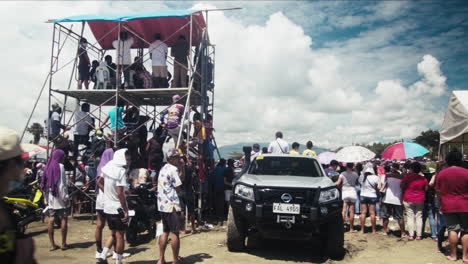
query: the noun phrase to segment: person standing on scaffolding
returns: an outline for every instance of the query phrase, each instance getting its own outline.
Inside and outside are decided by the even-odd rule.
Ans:
[[[128,87],[130,83],[130,70],[129,68],[132,63],[131,48],[134,42],[134,37],[128,37],[128,32],[122,31],[124,32],[120,32],[120,40],[114,40],[112,44],[116,50],[117,58],[117,66],[120,71],[124,73],[124,88]]]
[[[89,57],[87,53],[87,45],[88,43],[86,38],[81,38],[80,41],[78,51],[78,55],[79,59],[78,68],[79,75],[78,80],[78,89],[82,89],[82,86],[84,83],[85,89],[89,90],[90,72],[90,61]]]
[[[171,86],[172,88],[177,87],[187,87],[187,72],[188,66],[187,57],[189,54],[190,46],[185,37],[186,36],[180,35],[177,42],[172,46],[171,51],[171,56],[173,56],[175,60],[174,65],[174,72],[173,70],[174,75]]]
[[[155,41],[149,46],[149,50],[152,61],[152,68],[153,72],[152,72],[154,80],[153,84],[154,88],[167,88],[165,84],[167,84],[167,66],[166,61],[167,59],[168,47],[162,40],[161,33],[156,33],[154,37]]]
[[[164,118],[166,114],[168,115],[167,120],[166,126],[169,136],[171,136],[174,141],[174,146],[177,147],[177,143],[181,128],[182,130],[184,125],[184,122],[183,117],[185,108],[182,104],[178,103],[181,97],[178,95],[174,95],[172,99],[173,103],[166,111],[162,112],[161,117],[161,123],[164,123]]]
[[[75,158],[79,156],[79,145],[81,144],[86,145],[86,148],[90,147],[89,136],[90,131],[93,129],[94,123],[94,119],[89,115],[90,107],[89,103],[83,103],[81,106],[81,111],[77,111],[75,114],[75,119],[76,125],[74,135],[74,143],[73,154]]]
[[[109,120],[110,120],[111,124],[111,129],[112,133],[119,133],[117,134],[122,135],[125,133],[126,129],[123,122],[123,114],[126,113],[126,109],[124,109],[125,105],[125,101],[121,100],[117,102],[117,107],[112,108],[109,112],[107,117],[102,124],[101,127],[102,129],[106,125]]]

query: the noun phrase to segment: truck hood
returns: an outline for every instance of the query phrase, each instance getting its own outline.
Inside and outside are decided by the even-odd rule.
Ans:
[[[250,185],[256,185],[259,187],[282,187],[305,188],[316,188],[320,187],[323,188],[332,186],[335,184],[327,177],[313,177],[291,176],[265,175],[257,175],[245,174],[241,176],[238,182],[241,182]]]

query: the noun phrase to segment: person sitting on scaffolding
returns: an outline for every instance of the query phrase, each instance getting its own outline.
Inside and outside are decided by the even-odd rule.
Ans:
[[[167,85],[167,65],[166,63],[168,51],[168,46],[162,41],[162,37],[160,33],[156,33],[154,37],[155,41],[149,46],[149,50],[152,61],[152,66],[154,82],[154,88],[167,88],[166,83]]]
[[[180,35],[178,41],[172,46],[171,51],[171,56],[173,56],[175,60],[174,65],[174,74],[171,87],[187,87],[187,75],[188,63],[187,58],[190,49],[189,44],[186,40],[185,36]]]
[[[97,80],[96,71],[100,64],[97,60],[93,60],[91,64],[91,69],[89,73],[90,81],[92,81],[94,84],[93,89],[97,89]]]
[[[116,80],[116,76],[117,66],[116,64],[112,62],[112,56],[110,55],[106,55],[104,59],[109,71],[109,76],[111,85],[111,89],[115,89],[116,85],[115,84]],[[107,89],[107,87],[104,88]]]
[[[151,75],[145,68],[143,65],[138,65],[135,67],[134,84],[135,88],[140,89],[146,89],[153,88],[153,79]]]
[[[81,38],[78,50],[79,63],[78,64],[78,71],[79,75],[78,78],[78,89],[82,89],[82,86],[84,83],[85,89],[89,89],[90,71],[90,60],[87,53],[87,43],[88,43],[86,38]]]
[[[111,130],[113,134],[117,133],[118,135],[122,135],[126,132],[126,127],[124,125],[123,118],[123,114],[126,113],[126,109],[123,108],[126,106],[125,101],[121,100],[117,102],[117,107],[112,108],[109,112],[107,117],[102,124],[101,127],[102,128],[106,125],[109,120],[110,120],[111,124]]]
[[[134,42],[134,37],[128,37],[128,32],[122,31],[124,32],[120,32],[120,40],[114,40],[112,44],[116,50],[117,58],[117,65],[124,74],[124,88],[128,88],[130,81],[130,68],[129,68],[132,63],[131,48]]]
[[[184,128],[186,123],[182,124],[183,120],[182,120],[184,113],[185,108],[182,104],[178,103],[181,98],[179,95],[174,95],[172,99],[173,103],[166,111],[161,112],[161,123],[163,123],[165,116],[167,116],[166,128],[170,137],[174,140],[174,144],[177,148],[177,143],[180,132],[183,124]]]

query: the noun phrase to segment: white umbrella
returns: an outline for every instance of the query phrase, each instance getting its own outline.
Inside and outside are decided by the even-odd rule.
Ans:
[[[347,146],[349,147],[344,147],[344,148],[337,152],[336,159],[341,162],[359,162],[369,160],[375,157],[376,154],[368,149],[360,146]]]
[[[333,160],[336,160],[336,153],[332,152],[323,152],[319,154],[317,158],[321,164],[331,164],[329,163]]]

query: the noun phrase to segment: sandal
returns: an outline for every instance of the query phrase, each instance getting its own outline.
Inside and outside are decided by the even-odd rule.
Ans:
[[[414,239],[414,237],[412,236],[407,236],[408,241],[413,241]]]
[[[49,251],[54,251],[59,249],[59,247],[57,246],[55,246],[51,248],[50,247]]]
[[[417,236],[415,240],[419,240],[417,241],[422,240],[422,237],[421,236]]]
[[[63,251],[67,250],[71,248],[71,246],[67,244],[65,244],[65,245],[61,247],[62,252]]]

